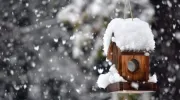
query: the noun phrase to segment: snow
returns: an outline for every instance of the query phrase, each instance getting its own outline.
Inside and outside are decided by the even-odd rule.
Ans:
[[[171,8],[172,7],[172,3],[168,0],[167,3],[167,5]]]
[[[176,81],[176,77],[175,76],[171,78],[169,76],[168,80],[170,82],[175,82]]]
[[[98,69],[98,73],[101,73],[99,74],[103,73],[104,70],[102,69]]]
[[[79,9],[75,6],[74,5],[70,5],[57,14],[58,21],[62,21],[60,20],[66,21],[70,21],[71,23],[75,23],[79,20],[80,16],[79,13],[80,13]]]
[[[153,76],[149,76],[149,78],[148,82],[158,83],[157,82],[157,77],[155,73]]]
[[[107,78],[111,75],[108,73],[106,74],[101,74],[98,79],[97,82],[98,87],[101,88],[106,88],[110,83],[109,79]]]
[[[101,0],[95,0],[90,6],[88,10],[91,10],[89,12],[94,16],[99,14],[102,10],[101,6],[99,6],[103,3],[102,2]]]
[[[107,56],[108,49],[111,41],[112,33],[114,33],[114,38],[113,40],[116,44],[121,50],[122,51],[132,50],[133,51],[145,50],[147,51],[154,50],[155,46],[154,36],[150,27],[148,23],[141,20],[137,18],[134,18],[132,21],[132,18],[124,19],[119,18],[115,18],[109,23],[104,35],[103,42],[104,48],[104,52]]]
[[[109,72],[105,74],[101,74],[98,79],[97,82],[98,87],[101,88],[105,88],[110,84],[118,82],[127,82],[123,77],[119,75],[117,69],[116,71],[115,65],[112,65],[110,69],[109,68]]]
[[[180,32],[176,32],[174,33],[175,35],[174,36],[176,40],[180,43]]]
[[[155,11],[152,9],[145,9],[145,10],[141,12],[144,13],[140,15],[139,18],[144,21],[153,17],[151,16],[154,15]]]
[[[112,65],[111,68],[110,68],[108,73],[104,74],[102,74],[98,77],[97,84],[99,88],[105,88],[110,84],[118,82],[127,82],[123,77],[119,75],[117,70],[116,69],[115,65]],[[157,77],[155,73],[153,76],[149,76],[149,78],[148,82],[157,83]],[[131,84],[131,88],[132,87],[138,90],[139,86],[139,84],[135,82],[132,82]],[[170,78],[167,79],[172,81],[172,79],[168,79]]]
[[[35,46],[34,49],[34,50],[38,51],[39,50],[39,46]]]
[[[73,0],[72,4],[70,4],[59,11],[57,15],[57,20],[60,21],[68,21],[74,24],[78,22],[80,22],[82,16],[81,15],[81,10],[85,4],[86,2],[87,1],[79,0]]]
[[[84,26],[84,30],[73,33],[75,34],[69,38],[73,41],[73,50],[72,55],[73,53],[73,58],[77,58],[83,55],[82,46],[85,46],[85,43],[92,38],[92,35],[86,31],[86,28],[88,27]]]
[[[60,21],[67,21],[73,24],[77,23],[81,23],[85,17],[83,17],[84,15],[88,16],[97,17],[95,16],[104,17],[113,18],[119,16],[123,16],[123,14],[119,15],[119,13],[124,13],[122,9],[124,9],[124,0],[105,0],[107,1],[101,0],[92,0],[91,2],[84,0],[72,0],[72,3],[65,7],[61,8],[57,14],[57,20]],[[130,0],[131,4],[136,6],[132,6],[132,9],[138,9],[135,7],[138,6],[141,11],[133,11],[134,15],[135,15],[142,20],[148,21],[151,20],[155,12],[152,6],[152,5],[149,4],[149,0]],[[126,17],[129,13],[129,7],[126,7],[125,10],[128,13],[125,13],[125,15]]]
[[[110,19],[115,17],[115,15],[119,16],[123,16],[123,9],[124,7],[123,0],[100,0],[103,2],[98,4],[98,0],[36,0],[23,2],[23,0],[9,1],[5,2],[1,2],[2,7],[1,11],[2,15],[0,23],[0,29],[2,33],[2,41],[0,46],[2,51],[0,56],[3,64],[1,72],[2,79],[1,80],[2,85],[0,91],[1,95],[0,100],[10,100],[14,98],[19,98],[19,96],[24,96],[21,98],[26,98],[30,100],[36,100],[56,98],[59,100],[63,99],[68,100],[75,98],[78,100],[90,100],[95,97],[98,100],[104,100],[109,98],[109,94],[98,93],[100,92],[93,84],[96,78],[94,72],[101,68],[107,71],[106,62],[101,60],[102,59],[101,53],[102,39],[101,37],[107,23]],[[131,0],[132,7],[134,16],[139,17],[145,9],[154,9],[149,1],[145,4],[141,2],[146,0],[140,0],[136,3]],[[101,8],[98,12],[93,10],[95,6]],[[91,7],[93,12],[87,13],[92,3],[93,6]],[[97,66],[94,71],[93,71],[91,66]],[[94,38],[86,37],[86,33]],[[10,87],[12,91],[6,91]],[[16,90],[14,89],[13,85],[16,85]],[[128,6],[126,10],[128,15]],[[59,92],[55,94],[51,92]],[[84,26],[90,27],[88,29]],[[153,19],[151,18],[147,20]]]
[[[59,39],[54,38],[54,42],[56,42],[57,44],[58,40]]]
[[[144,53],[145,56],[149,56],[150,54],[147,52]]]
[[[135,88],[137,91],[139,87],[139,84],[134,82],[132,82],[131,85],[131,87]]]
[[[106,63],[107,61],[109,65],[113,65],[111,64],[113,63],[106,58]]]

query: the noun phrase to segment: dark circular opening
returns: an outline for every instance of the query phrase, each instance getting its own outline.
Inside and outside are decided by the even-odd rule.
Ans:
[[[128,64],[128,70],[131,72],[135,72],[139,67],[139,62],[135,59],[133,59],[129,61]]]

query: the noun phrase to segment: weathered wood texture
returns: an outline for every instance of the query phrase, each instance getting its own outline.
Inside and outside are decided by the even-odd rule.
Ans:
[[[156,84],[157,83],[148,83],[150,82],[146,83],[140,82],[137,83],[139,87],[138,88],[138,89],[131,86],[131,82],[117,82],[119,83],[115,83],[108,85],[108,87],[106,89],[107,92],[113,92],[126,90],[127,91],[154,91],[158,90],[158,88]]]
[[[144,53],[142,52],[121,52],[119,48],[118,48],[114,42],[111,42],[110,46],[109,47],[107,58],[109,60],[114,64],[115,64],[118,71],[120,75],[124,77],[126,80],[131,81],[142,81],[140,82],[144,81],[147,82],[149,77],[149,57],[144,55]],[[134,59],[138,61],[139,62],[139,66],[138,70],[137,70],[134,72],[130,72],[128,69],[128,62],[133,59]]]
[[[149,62],[148,57],[147,57],[143,55],[138,55],[140,54],[136,55],[137,54],[133,55],[122,55],[120,63],[121,62],[123,63],[120,65],[116,65],[119,66],[121,69],[122,67],[120,74],[121,75],[127,80],[130,81],[148,81],[149,69]],[[139,63],[139,68],[134,72],[129,71],[128,68],[128,61],[133,60],[131,59],[136,59]]]
[[[112,41],[109,47],[107,58],[109,60],[114,64],[115,64],[118,71],[121,76],[129,82],[120,82],[108,85],[107,90],[107,92],[113,92],[125,90],[135,91],[155,91],[157,90],[157,86],[156,83],[152,83],[148,82],[149,76],[149,56],[145,56],[144,53],[145,52],[141,52],[125,51],[121,52],[121,50],[116,46],[117,45],[113,42]],[[137,70],[133,72],[129,71],[128,66],[128,62],[132,60],[133,59],[134,59],[138,62],[138,66],[139,65]],[[133,88],[131,85],[132,82],[137,82],[139,87],[138,88],[138,89]]]
[[[114,45],[117,45],[113,42],[111,42],[108,49],[107,59],[112,62],[113,60],[113,49]]]

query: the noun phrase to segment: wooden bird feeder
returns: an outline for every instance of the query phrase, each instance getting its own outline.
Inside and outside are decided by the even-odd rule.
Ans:
[[[98,86],[103,88],[105,87],[108,92],[137,93],[152,92],[157,90],[157,84],[156,86],[157,79],[156,75],[150,76],[149,75],[149,68],[150,70],[149,61],[149,52],[155,48],[155,43],[153,34],[151,29],[149,26],[149,24],[137,18],[132,19],[130,18],[124,19],[118,18],[114,18],[108,25],[104,35],[104,40],[103,44],[104,46],[104,50],[108,60],[113,63],[116,67],[117,72],[110,72],[111,77],[107,78],[108,79],[102,78],[103,76],[102,74],[98,79]],[[109,73],[105,74],[108,76]],[[106,83],[107,81],[107,85],[102,82]],[[117,74],[118,71],[119,77]]]
[[[125,91],[129,93],[139,93],[141,90],[142,92],[149,91],[155,91],[157,90],[157,86],[156,83],[148,82],[149,78],[149,56],[145,56],[144,53],[144,51],[139,52],[129,51],[123,51],[122,53],[121,49],[116,46],[116,43],[112,42],[111,42],[108,50],[107,59],[113,63],[116,67],[120,76],[122,76],[128,82],[119,82],[108,85],[108,87],[106,88],[108,92],[117,92],[115,91],[121,92]],[[138,89],[133,87],[132,88],[132,83],[134,82],[138,84]]]

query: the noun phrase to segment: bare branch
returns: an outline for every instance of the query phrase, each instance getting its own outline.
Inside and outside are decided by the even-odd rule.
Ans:
[[[50,20],[46,20],[33,25],[28,26],[26,27],[20,28],[20,30],[22,33],[26,33],[39,29],[47,26],[48,25],[52,25],[60,23],[55,19],[48,19]]]

